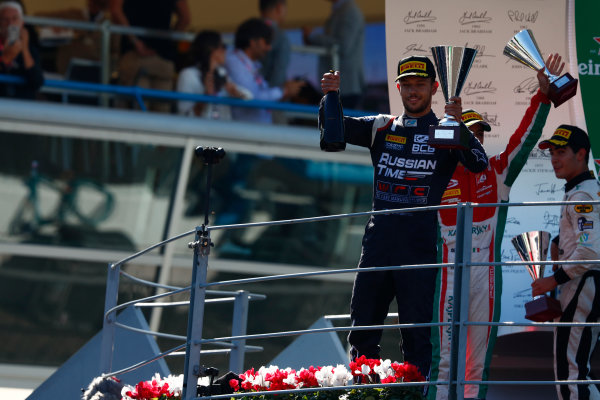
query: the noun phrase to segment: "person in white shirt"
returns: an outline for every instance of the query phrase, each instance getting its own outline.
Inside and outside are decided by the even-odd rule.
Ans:
[[[190,49],[189,56],[191,65],[180,71],[177,82],[177,92],[225,97],[229,96],[238,98],[251,99],[253,95],[248,91],[239,87],[229,80],[224,66],[226,54],[226,48],[219,33],[215,31],[206,30],[198,33]],[[224,104],[197,102],[186,100],[179,100],[177,106],[179,115],[198,116],[213,119],[231,120],[231,108]]]

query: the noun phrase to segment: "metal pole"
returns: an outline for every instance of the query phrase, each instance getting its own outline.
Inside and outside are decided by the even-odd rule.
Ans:
[[[217,163],[225,156],[225,152],[222,148],[206,147],[199,146],[195,150],[195,154],[202,159],[207,168],[207,177],[205,195],[205,220],[201,228],[196,230],[196,241],[189,245],[194,251],[193,271],[188,319],[188,325],[182,396],[182,400],[191,400],[197,398],[197,382],[200,375],[204,376],[204,368],[201,368],[200,361],[201,342],[202,336],[208,265],[208,258],[212,244],[208,228],[210,208],[209,204],[212,173],[212,166]]]
[[[473,210],[471,202],[463,203],[464,214],[462,245],[462,268],[460,294],[459,293],[460,302],[458,306],[460,307],[459,321],[458,342],[457,375],[457,400],[464,400],[464,387],[466,364],[467,339],[468,327],[463,324],[469,320],[469,313],[470,273],[470,267],[472,252],[472,232]]]
[[[452,400],[464,398],[464,386],[460,382],[464,381],[465,375],[466,344],[467,330],[463,323],[468,320],[470,273],[469,264],[471,260],[472,246],[471,242],[473,209],[470,203],[458,203],[457,208],[457,217],[455,259],[454,271],[453,306],[451,332],[451,344],[450,353],[448,398]]]
[[[105,85],[110,83],[111,68],[110,49],[110,44],[111,36],[110,27],[111,25],[109,20],[103,20],[101,27],[101,52],[100,57],[101,63],[100,82]],[[109,107],[109,97],[107,93],[102,93],[100,97],[102,107]]]
[[[249,305],[249,292],[241,290],[237,292],[234,303],[232,330],[232,336],[241,336],[246,335]],[[229,367],[230,371],[240,374],[243,372],[246,340],[244,339],[233,341],[234,346],[231,350]]]
[[[115,327],[114,323],[116,319],[116,314],[106,315],[109,310],[117,306],[118,298],[118,293],[120,270],[120,266],[114,266],[109,263],[108,266],[103,323],[100,357],[100,373],[107,373],[111,372],[115,337]]]
[[[185,361],[183,382],[182,399],[187,400],[196,399],[198,377],[200,374],[200,357],[202,333],[204,312],[204,307],[206,292],[205,286],[207,277],[208,261],[208,257],[211,245],[209,231],[203,231],[196,234],[196,241],[189,244],[194,250],[193,272],[191,289],[190,306],[188,317],[188,324]]]

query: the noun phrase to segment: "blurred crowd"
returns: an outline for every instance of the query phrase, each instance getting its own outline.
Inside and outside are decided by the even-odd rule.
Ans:
[[[122,85],[194,94],[251,100],[284,101],[305,104],[318,104],[321,94],[308,79],[290,79],[291,43],[284,28],[287,11],[287,0],[256,0],[260,17],[251,17],[240,23],[235,31],[232,45],[225,45],[221,32],[206,30],[197,32],[192,43],[155,36],[129,34],[113,35],[111,39],[111,83]],[[0,81],[0,96],[27,99],[40,97],[38,92],[44,81],[44,75],[51,73],[67,79],[100,83],[101,32],[73,30],[69,28],[33,26],[24,23],[25,7],[21,0],[1,0],[0,9],[0,74],[22,76],[26,84]],[[363,61],[365,26],[364,16],[354,0],[323,0],[325,7],[330,3],[331,11],[322,27],[302,27],[302,43],[335,50],[320,57],[316,77],[333,68],[333,54],[337,55],[338,67],[344,78],[340,93],[344,107],[353,109],[361,107],[365,88]],[[188,32],[191,22],[188,0],[87,0],[86,8],[70,9],[35,14],[39,16],[89,22],[100,24],[107,20],[116,25],[164,31]],[[153,111],[216,119],[229,119],[268,123],[278,119],[278,113],[267,109],[236,107],[217,102],[197,102],[185,99],[174,102],[153,99],[142,106]],[[134,99],[122,97],[114,100],[114,106],[122,108],[139,108]],[[41,52],[40,37],[46,41],[55,40],[50,58]]]

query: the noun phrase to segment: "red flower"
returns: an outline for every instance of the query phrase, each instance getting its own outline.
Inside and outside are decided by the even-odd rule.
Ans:
[[[232,379],[229,381],[229,385],[234,391],[235,392],[239,391],[240,386],[239,385],[239,381],[236,379]]]
[[[310,365],[309,369],[304,369],[296,374],[299,386],[303,388],[318,387],[318,383],[314,373],[320,370]]]
[[[391,365],[395,372],[395,377],[397,382],[412,382],[425,381],[425,379],[416,366],[408,363],[393,363]]]

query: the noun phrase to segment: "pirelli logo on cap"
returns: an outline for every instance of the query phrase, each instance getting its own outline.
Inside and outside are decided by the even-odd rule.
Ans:
[[[449,189],[445,191],[442,197],[443,198],[449,197],[458,196],[461,194],[461,190],[459,189]]]
[[[410,61],[405,63],[400,66],[400,71],[399,75],[406,71],[407,70],[414,70],[412,69],[421,70],[425,72],[426,72],[426,65],[424,62],[414,61]]]
[[[559,136],[564,138],[567,140],[568,140],[572,133],[572,131],[565,129],[564,129],[560,128],[562,129],[558,129],[554,132],[554,136]]]
[[[396,135],[388,134],[387,134],[385,138],[385,141],[390,142],[401,144],[406,144],[406,137]]]
[[[589,213],[593,211],[593,205],[589,204],[581,204],[579,205],[575,205],[574,208],[575,212],[580,213]]]
[[[462,115],[462,122],[474,119],[481,120],[483,120],[482,116],[479,114],[475,112],[470,112]]]

